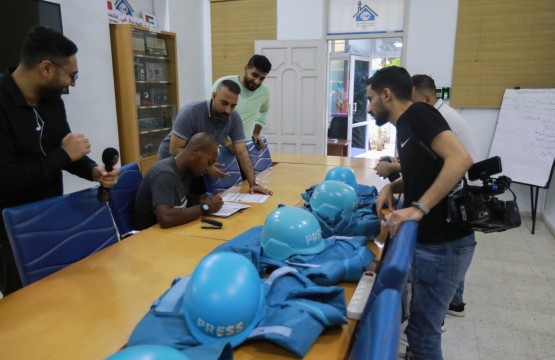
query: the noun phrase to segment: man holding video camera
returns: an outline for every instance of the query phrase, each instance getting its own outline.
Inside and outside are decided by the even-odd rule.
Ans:
[[[378,70],[367,82],[367,92],[369,103],[369,112],[375,119],[379,127],[390,121],[397,129],[397,144],[400,161],[403,166],[403,176],[382,189],[376,203],[377,210],[387,203],[392,211],[387,223],[391,237],[395,235],[404,221],[414,220],[419,222],[418,236],[412,266],[412,297],[409,322],[406,331],[409,344],[406,354],[412,354],[417,359],[442,359],[441,340],[441,326],[450,302],[472,259],[476,243],[473,231],[447,223],[447,196],[451,190],[461,179],[473,163],[471,157],[438,111],[425,103],[411,103],[412,78],[404,68],[392,66]],[[403,192],[405,197],[403,209],[393,210],[392,194]]]
[[[477,152],[477,148],[470,129],[467,123],[462,116],[442,100],[436,97],[436,85],[434,79],[427,75],[418,74],[412,76],[413,85],[412,98],[412,102],[423,102],[435,107],[445,119],[452,130],[468,152],[472,157],[474,162],[480,160]],[[396,180],[400,175],[401,169],[400,163],[394,158],[385,157],[380,159],[375,168],[377,174],[383,177],[387,177],[392,181]],[[463,297],[464,291],[464,279],[462,280],[449,306],[448,313],[454,316],[461,317],[465,315],[464,311],[465,305]]]

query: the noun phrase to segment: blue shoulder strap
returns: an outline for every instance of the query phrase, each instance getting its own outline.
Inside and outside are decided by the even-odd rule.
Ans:
[[[186,289],[188,283],[190,279],[190,275],[185,277],[176,279],[169,290],[160,297],[153,303],[152,307],[155,313],[181,313],[182,311],[181,306],[178,306],[178,303],[181,304],[180,300],[181,300]]]

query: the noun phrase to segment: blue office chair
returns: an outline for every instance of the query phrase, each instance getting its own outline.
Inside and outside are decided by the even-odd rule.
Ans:
[[[258,145],[251,140],[246,143],[247,149],[254,169],[254,173],[257,174],[268,169],[272,166],[272,161],[269,149],[267,145],[267,141],[265,137],[261,137],[265,145],[266,145],[263,150],[259,150]]]
[[[97,187],[73,193],[15,207],[4,209],[3,216],[7,233],[13,250],[16,263],[23,285],[28,285],[118,241],[117,232],[108,205],[104,202],[97,201]]]
[[[331,121],[328,130],[328,139],[332,138],[339,139],[347,139],[348,127],[348,117],[343,115],[339,116],[334,116]]]
[[[220,171],[230,174],[226,177],[221,179],[216,179],[204,174],[204,181],[206,190],[216,194],[222,192],[239,183],[242,182],[242,178],[239,165],[234,154],[225,147],[220,146],[218,158],[216,162],[226,164],[222,167],[219,167]]]
[[[133,233],[132,217],[134,211],[135,197],[142,180],[142,176],[137,163],[133,162],[121,167],[119,176],[117,182],[110,191],[109,206],[121,239]]]
[[[394,360],[398,358],[399,341],[401,318],[401,296],[400,292],[394,289],[384,289],[378,296],[374,302],[367,316],[361,318],[356,332],[353,339],[353,346],[349,358],[352,360]]]

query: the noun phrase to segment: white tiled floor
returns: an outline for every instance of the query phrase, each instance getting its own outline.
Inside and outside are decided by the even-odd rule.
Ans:
[[[467,274],[465,292],[466,316],[462,318],[447,316],[446,320],[447,330],[442,337],[444,359],[449,360],[534,360],[555,359],[555,238],[541,221],[537,222],[535,236],[530,233],[531,219],[523,218],[523,223],[520,228],[498,233],[485,234],[477,232],[477,246],[471,266]]]

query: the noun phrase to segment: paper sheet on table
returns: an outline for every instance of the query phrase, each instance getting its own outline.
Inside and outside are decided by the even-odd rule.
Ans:
[[[250,207],[249,205],[241,204],[230,202],[225,201],[221,209],[217,212],[209,215],[220,217],[228,217],[235,213],[247,208],[251,208]]]
[[[233,193],[228,193],[223,196],[223,199],[224,203],[228,201],[233,202],[238,202],[257,203],[261,203],[265,202],[269,195],[259,194],[255,194]]]

